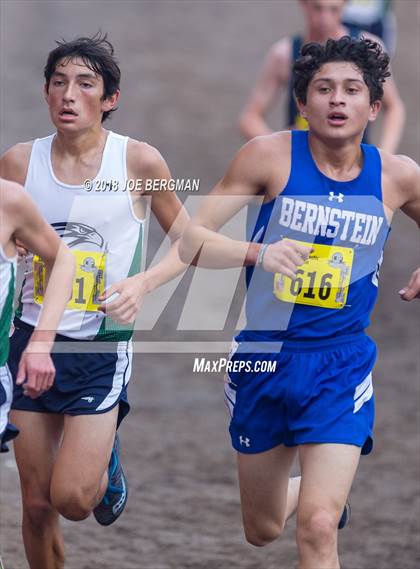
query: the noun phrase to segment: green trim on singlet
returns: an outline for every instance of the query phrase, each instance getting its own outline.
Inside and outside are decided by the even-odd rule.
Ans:
[[[8,293],[6,299],[0,318],[0,367],[6,363],[9,351],[9,333],[11,321],[12,320],[15,283],[15,276],[14,265],[10,263],[11,274]]]
[[[23,280],[19,295],[17,309],[16,307],[15,313],[15,317],[19,318],[20,319],[22,315],[23,311],[23,304],[22,300],[23,292],[26,281],[26,276]]]
[[[99,341],[114,341],[112,342],[126,341],[130,340],[134,331],[134,324],[123,325],[115,322],[112,318],[106,316],[102,321],[100,328],[94,340]],[[143,260],[144,225],[140,224],[139,235],[136,247],[127,277],[128,278],[137,274],[141,271]]]

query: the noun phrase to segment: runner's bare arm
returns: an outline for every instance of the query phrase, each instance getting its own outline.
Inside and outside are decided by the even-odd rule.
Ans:
[[[393,78],[389,76],[384,85],[384,95],[382,100],[383,110],[383,116],[382,133],[379,147],[391,153],[395,153],[397,151],[403,132],[405,121],[405,106],[400,96],[395,82]]]
[[[392,154],[396,152],[403,134],[403,130],[405,122],[405,106],[401,98],[396,84],[392,76],[387,78],[383,86],[384,93],[382,101],[383,119],[381,139],[379,145],[380,148]],[[379,43],[383,50],[387,51],[383,42],[378,36],[366,32],[362,32],[363,37]]]
[[[265,137],[258,137],[244,145],[231,163],[225,176],[215,187],[204,201],[198,212],[193,218],[182,238],[180,251],[182,260],[201,266],[219,269],[253,265],[257,264],[261,244],[235,240],[221,234],[217,231],[239,211],[257,196],[260,204],[263,198],[261,194],[264,190],[268,199],[275,197],[269,189],[276,194],[280,193],[286,184],[290,167],[279,169],[275,167],[279,161],[279,156],[290,154],[290,133],[278,133]],[[278,271],[293,277],[296,268],[309,253],[310,249],[285,240],[268,246],[265,252],[263,267],[269,271]]]
[[[23,186],[25,184],[29,163],[32,146],[33,142],[27,142],[25,143],[20,143],[15,145],[5,152],[0,158],[0,177],[10,181],[15,182]]]
[[[48,283],[36,335],[52,342],[64,309],[71,295],[73,277],[75,264],[73,256],[67,247],[58,237],[55,231],[42,217],[36,205],[27,193],[17,183],[3,182],[8,188],[6,209],[15,221],[13,238],[20,241],[27,249],[40,256],[45,263]]]
[[[99,309],[105,312],[115,320],[122,323],[133,323],[145,294],[152,291],[173,278],[185,270],[186,266],[180,259],[178,250],[180,237],[188,222],[188,216],[175,192],[171,191],[160,190],[150,192],[151,204],[151,209],[166,235],[171,239],[171,247],[167,254],[155,265],[144,272],[117,283],[108,288],[102,299],[105,300],[115,293],[119,294],[117,299],[103,306]],[[128,156],[128,162],[129,178],[140,179],[146,184],[147,180],[170,180],[171,176],[168,166],[158,151],[149,145],[135,141],[130,141]]]
[[[248,140],[256,136],[269,134],[273,132],[266,122],[265,117],[268,112],[281,93],[283,88],[287,85],[290,73],[291,46],[289,38],[284,38],[275,44],[269,51],[266,57],[254,87],[248,100],[239,118],[239,125],[242,135]]]
[[[148,282],[148,288],[152,290],[167,282],[185,270],[186,266],[181,260],[179,254],[179,244],[182,234],[188,223],[189,217],[186,211],[178,197],[176,192],[159,190],[161,191],[152,192],[151,201],[151,209],[165,234],[168,235],[172,245],[166,256],[158,263],[146,271],[145,276]],[[154,157],[152,157],[145,175],[153,179],[163,179],[169,181],[172,177],[168,167],[161,155],[153,148]]]
[[[399,185],[400,191],[404,197],[404,202],[401,207],[402,211],[415,221],[420,229],[420,168],[414,161],[406,157],[396,157],[399,161],[399,166],[397,171],[400,184]],[[414,271],[409,279],[407,284],[399,293],[402,299],[406,301],[412,300],[416,298],[420,298],[420,267]]]
[[[29,163],[32,146],[33,142],[27,142],[25,143],[18,143],[5,152],[3,156],[0,157],[0,177],[10,181],[15,182],[23,186],[25,184]],[[24,256],[29,252],[18,242],[16,244],[19,256]]]
[[[2,182],[7,189],[6,196],[5,211],[14,221],[13,225],[14,229],[13,239],[18,240],[28,249],[40,256],[45,261],[48,284],[39,321],[21,358],[17,378],[18,383],[25,382],[24,391],[27,395],[33,398],[37,397],[52,385],[55,374],[55,370],[50,355],[58,325],[67,302],[71,295],[72,283],[74,272],[74,260],[70,251],[60,240],[50,225],[43,219],[34,203],[18,184],[8,182]]]

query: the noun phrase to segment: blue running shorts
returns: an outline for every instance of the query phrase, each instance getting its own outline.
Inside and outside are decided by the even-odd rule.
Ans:
[[[76,415],[98,414],[107,412],[119,404],[118,426],[130,409],[127,397],[127,386],[130,378],[132,365],[132,349],[131,342],[113,342],[114,352],[95,352],[95,342],[92,341],[92,353],[77,353],[77,347],[75,353],[53,353],[52,357],[56,370],[56,374],[53,386],[39,397],[34,400],[24,395],[22,386],[14,385],[12,409],[27,411]],[[26,346],[33,331],[33,327],[15,318],[15,330],[10,340],[10,351],[8,364],[15,383],[21,355]],[[55,341],[81,343],[86,347],[87,341],[75,340],[58,334]]]
[[[372,379],[372,371],[376,357],[376,346],[369,337],[362,333],[320,342],[285,342],[280,352],[272,354],[257,354],[241,353],[239,344],[230,359],[230,365],[225,380],[225,399],[231,414],[230,433],[233,447],[239,452],[251,454],[266,451],[280,445],[291,447],[308,443],[328,443],[349,444],[361,447],[361,454],[369,454],[373,446],[374,402]],[[260,371],[268,368],[270,364],[276,370]]]

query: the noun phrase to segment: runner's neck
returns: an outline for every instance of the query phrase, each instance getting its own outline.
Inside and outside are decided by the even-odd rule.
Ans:
[[[359,144],[352,141],[348,141],[337,147],[336,141],[330,145],[324,141],[318,138],[314,134],[310,133],[308,138],[310,151],[314,160],[320,171],[329,177],[338,181],[348,181],[356,178],[360,173],[363,167],[363,152]]]
[[[53,141],[53,150],[56,155],[65,156],[70,156],[74,158],[79,158],[89,153],[98,151],[102,153],[106,143],[107,137],[109,132],[101,126],[97,129],[76,133],[65,133],[58,131]]]

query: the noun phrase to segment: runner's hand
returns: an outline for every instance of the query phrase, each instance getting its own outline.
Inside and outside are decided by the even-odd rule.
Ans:
[[[400,293],[401,299],[406,301],[410,301],[416,298],[420,298],[420,268],[419,268],[413,272],[407,286],[398,292]]]
[[[268,245],[264,255],[262,265],[263,269],[269,272],[284,274],[292,279],[296,279],[296,269],[300,266],[307,260],[312,250],[311,245],[305,246],[288,239],[284,239],[275,243]]]
[[[117,322],[121,324],[130,324],[135,322],[136,317],[147,291],[143,275],[135,275],[117,283],[108,288],[105,292],[99,299],[104,302],[97,308]],[[105,301],[114,295],[118,295],[117,298],[110,300],[107,304]]]
[[[49,389],[53,384],[55,376],[55,368],[50,355],[51,348],[51,344],[40,342],[29,343],[23,354],[19,364],[17,377],[16,381],[17,385],[23,385],[23,389],[24,395],[28,396],[33,400]]]

